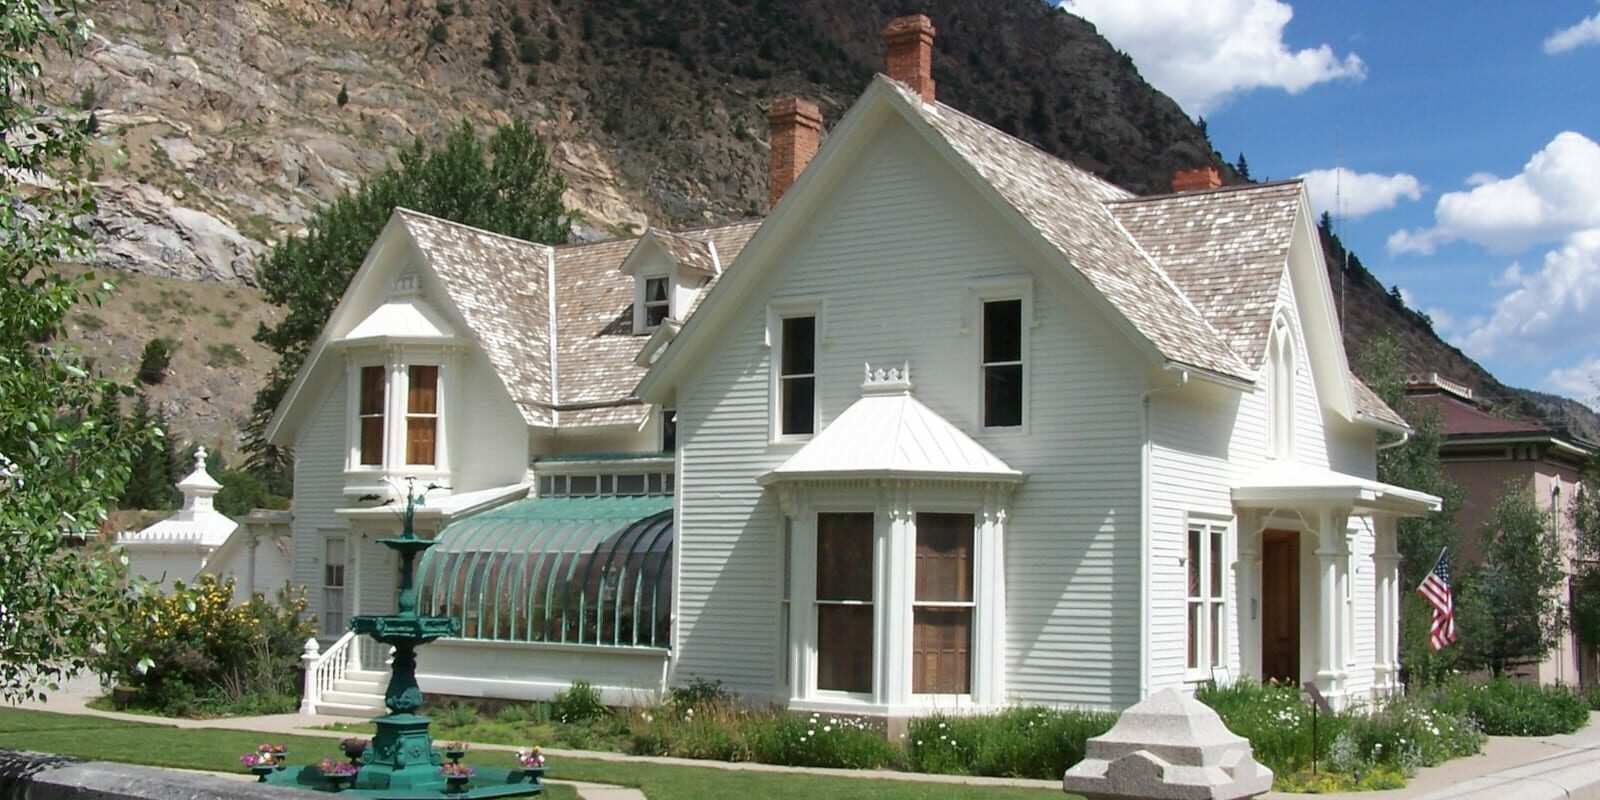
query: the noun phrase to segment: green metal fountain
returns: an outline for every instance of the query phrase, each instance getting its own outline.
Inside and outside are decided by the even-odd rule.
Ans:
[[[430,484],[418,495],[412,481],[408,481],[401,536],[378,541],[399,554],[401,560],[397,614],[363,615],[350,619],[350,630],[394,647],[392,674],[384,700],[389,714],[372,719],[377,729],[353,781],[331,781],[314,766],[279,771],[267,777],[268,784],[338,792],[354,797],[383,798],[387,800],[435,800],[439,798],[481,798],[530,797],[542,793],[542,768],[509,770],[485,767],[475,768],[469,781],[447,779],[440,771],[446,761],[434,746],[429,730],[431,718],[417,714],[424,698],[416,679],[416,647],[459,632],[454,618],[419,615],[414,573],[417,556],[435,544],[433,540],[417,538],[414,531],[415,510],[430,489],[440,488]]]

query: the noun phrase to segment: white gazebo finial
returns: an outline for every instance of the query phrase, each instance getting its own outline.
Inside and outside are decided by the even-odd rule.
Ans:
[[[204,471],[205,462],[208,454],[203,445],[196,448],[195,459],[196,472]]]
[[[182,480],[177,485],[184,498],[183,506],[178,517],[189,520],[195,519],[196,513],[209,514],[213,512],[212,499],[222,487],[207,471],[205,465],[207,452],[203,446],[196,449],[194,471]]]

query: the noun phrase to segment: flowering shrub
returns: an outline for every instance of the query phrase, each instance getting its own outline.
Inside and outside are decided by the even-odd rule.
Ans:
[[[769,763],[786,765],[849,768],[876,768],[890,764],[895,752],[881,731],[859,717],[816,714],[795,714],[779,708],[746,708],[727,701],[706,700],[695,706],[680,709],[671,704],[630,712],[631,750],[637,754]]]
[[[1105,712],[1019,707],[997,713],[962,716],[932,715],[911,721],[904,742],[908,769],[921,772],[1049,779],[1058,778],[1069,767],[1083,758],[1086,740],[1110,729],[1117,715]]]
[[[281,713],[293,711],[298,701],[301,672],[299,660],[302,644],[314,632],[303,595],[280,594],[276,603],[258,594],[245,604],[233,605],[234,581],[220,581],[206,574],[193,586],[177,583],[169,593],[154,593],[140,598],[128,634],[96,662],[99,671],[107,681],[135,690],[132,705],[168,715],[190,716],[220,713]]]
[[[1499,677],[1484,683],[1449,682],[1425,691],[1431,701],[1440,708],[1471,717],[1485,733],[1492,735],[1519,736],[1542,736],[1573,732],[1588,721],[1589,703],[1583,695],[1564,686],[1540,686]]]
[[[1202,689],[1196,697],[1214,709],[1231,731],[1250,740],[1256,759],[1274,771],[1276,788],[1282,791],[1337,791],[1396,788],[1418,767],[1437,765],[1449,759],[1478,752],[1484,738],[1468,716],[1422,699],[1395,699],[1319,717],[1315,744],[1312,736],[1309,703],[1301,699],[1298,687],[1242,681],[1227,687]],[[1311,776],[1313,758],[1323,774]]]
[[[565,724],[605,718],[610,712],[602,702],[599,693],[587,681],[575,681],[569,689],[556,693],[550,701],[551,717]]]

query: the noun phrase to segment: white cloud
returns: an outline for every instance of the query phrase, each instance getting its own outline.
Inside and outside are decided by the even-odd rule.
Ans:
[[[1316,84],[1341,78],[1364,79],[1365,65],[1355,53],[1339,58],[1328,44],[1292,51],[1282,38],[1294,11],[1283,0],[1062,0],[1063,8],[1092,22],[1115,46],[1129,54],[1147,80],[1178,102],[1189,114],[1206,114],[1223,104],[1233,94],[1259,88],[1279,88],[1294,94]]]
[[[1395,232],[1386,243],[1391,254],[1407,252],[1431,254],[1438,245],[1460,240],[1473,242],[1498,252],[1517,252],[1537,243],[1557,241],[1576,231],[1600,227],[1600,145],[1581,134],[1569,131],[1560,133],[1530,159],[1519,174],[1509,178],[1491,179],[1478,172],[1472,177],[1473,189],[1442,194],[1435,209],[1436,225],[1432,228]]]
[[[1394,207],[1402,197],[1414,201],[1421,199],[1422,186],[1416,177],[1405,173],[1390,175],[1354,172],[1343,168],[1313,170],[1302,175],[1307,182],[1314,213],[1319,214],[1325,211],[1348,218],[1357,218]]]
[[[1591,354],[1573,366],[1554,369],[1544,378],[1541,384],[1544,390],[1579,400],[1594,409],[1600,410],[1600,355]]]
[[[1566,28],[1557,31],[1546,38],[1543,44],[1546,54],[1559,54],[1581,46],[1600,43],[1600,14],[1596,14]]]
[[[1570,353],[1600,351],[1600,228],[1572,234],[1561,248],[1546,253],[1541,270],[1531,274],[1513,265],[1501,278],[1515,282],[1508,293],[1497,301],[1491,314],[1484,320],[1473,319],[1462,340],[1462,347],[1476,358],[1510,357],[1524,363],[1546,363]]]

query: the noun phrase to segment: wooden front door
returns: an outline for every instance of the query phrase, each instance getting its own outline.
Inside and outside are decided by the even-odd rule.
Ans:
[[[1298,686],[1301,647],[1300,630],[1299,532],[1268,530],[1263,533],[1262,558],[1261,615],[1262,680],[1277,679]]]

